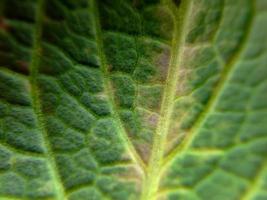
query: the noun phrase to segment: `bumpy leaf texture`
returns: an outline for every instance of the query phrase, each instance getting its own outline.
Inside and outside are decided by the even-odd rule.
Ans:
[[[7,200],[176,200],[267,200],[267,0],[80,0],[0,0],[0,200]]]

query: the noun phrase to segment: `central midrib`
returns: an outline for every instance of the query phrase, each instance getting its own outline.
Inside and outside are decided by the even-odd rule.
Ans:
[[[181,64],[181,60],[183,53],[183,48],[185,43],[186,37],[188,30],[188,23],[190,15],[192,5],[192,1],[183,1],[179,7],[179,11],[170,1],[166,1],[173,15],[174,25],[174,29],[172,43],[171,55],[168,72],[161,105],[160,118],[155,132],[153,144],[152,151],[147,171],[145,180],[144,180],[142,189],[141,200],[152,200],[156,198],[155,195],[157,191],[159,183],[160,177],[159,175],[161,170],[163,155],[164,157],[164,148],[168,131],[169,129],[172,113],[178,80],[179,72],[179,68]]]

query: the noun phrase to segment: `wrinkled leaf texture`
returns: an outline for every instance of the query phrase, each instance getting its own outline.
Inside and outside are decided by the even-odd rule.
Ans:
[[[267,200],[267,19],[267,0],[85,0],[0,0],[0,200],[7,200],[155,200]]]

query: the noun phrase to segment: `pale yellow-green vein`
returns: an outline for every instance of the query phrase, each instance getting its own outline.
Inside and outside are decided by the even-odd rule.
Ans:
[[[98,7],[96,0],[93,0],[94,26],[96,30],[96,39],[99,57],[100,57],[101,66],[101,70],[103,74],[104,80],[104,91],[108,98],[108,101],[111,108],[112,115],[116,123],[118,130],[119,133],[123,142],[129,153],[134,162],[138,165],[141,170],[142,174],[145,171],[146,167],[145,163],[137,152],[134,146],[130,140],[121,120],[115,103],[114,100],[113,88],[111,87],[112,83],[110,79],[110,75],[108,71],[108,66],[105,54],[104,53],[102,34],[101,27],[99,20]]]
[[[169,164],[171,164],[174,159],[175,159],[177,155],[181,155],[187,151],[191,144],[192,144],[193,140],[199,132],[200,127],[202,126],[205,121],[207,117],[214,109],[225,86],[231,77],[232,73],[239,61],[241,56],[245,49],[249,38],[252,27],[253,21],[255,14],[255,6],[253,2],[251,2],[251,11],[250,18],[247,25],[247,30],[246,30],[239,47],[236,52],[229,61],[230,62],[226,63],[223,69],[222,73],[218,82],[213,91],[209,100],[204,109],[196,120],[192,127],[187,133],[184,138],[182,142],[168,154],[164,160],[163,164],[164,166],[163,170],[167,169]]]
[[[144,180],[142,189],[141,200],[151,200],[155,199],[155,193],[157,192],[160,179],[159,172],[160,174],[163,157],[165,149],[166,136],[167,136],[170,124],[171,117],[174,105],[175,96],[178,79],[179,68],[181,64],[181,59],[183,54],[183,50],[185,45],[186,36],[188,32],[188,26],[190,17],[190,13],[192,8],[192,1],[182,1],[179,10],[173,5],[171,1],[163,1],[163,3],[166,3],[173,15],[173,19],[175,23],[172,44],[171,55],[167,78],[162,99],[160,115],[158,125],[155,132],[151,156],[145,180]]]
[[[38,3],[36,13],[36,21],[34,33],[33,47],[30,66],[30,74],[31,94],[32,98],[33,108],[37,116],[37,124],[40,131],[42,133],[45,150],[45,155],[48,162],[48,165],[51,176],[53,182],[53,186],[55,189],[56,200],[63,200],[67,199],[65,194],[65,190],[61,180],[52,149],[49,140],[46,128],[45,127],[44,119],[41,108],[40,95],[38,84],[38,72],[40,60],[41,50],[42,25],[43,17],[44,13],[43,13],[45,1],[43,0],[39,0]]]

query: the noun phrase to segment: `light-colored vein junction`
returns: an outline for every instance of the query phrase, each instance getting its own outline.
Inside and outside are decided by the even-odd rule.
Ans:
[[[161,108],[159,123],[155,133],[151,157],[147,167],[136,151],[125,130],[116,109],[116,105],[114,102],[114,97],[111,86],[111,82],[109,78],[107,61],[104,53],[103,46],[102,36],[96,0],[93,1],[94,13],[94,19],[96,30],[96,37],[101,64],[102,71],[104,76],[104,82],[105,92],[108,96],[113,116],[116,122],[122,139],[132,158],[140,167],[143,171],[145,176],[144,177],[142,189],[141,200],[153,200],[157,191],[160,177],[158,176],[161,170],[162,161],[164,154],[164,147],[173,108],[178,78],[178,73],[186,37],[189,19],[190,11],[192,7],[192,1],[183,1],[178,12],[177,8],[173,5],[171,1],[162,1],[170,6],[169,7],[173,15],[173,19],[175,23],[172,45],[172,52],[169,67]]]

